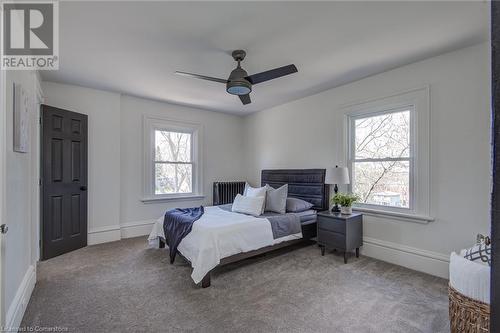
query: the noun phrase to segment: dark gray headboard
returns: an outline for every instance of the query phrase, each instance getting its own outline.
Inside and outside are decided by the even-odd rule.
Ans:
[[[314,204],[313,209],[320,210],[329,210],[329,186],[324,184],[325,180],[325,169],[279,169],[277,170],[262,170],[261,177],[261,186],[268,184],[275,188],[276,188],[288,183],[288,196],[298,198]]]

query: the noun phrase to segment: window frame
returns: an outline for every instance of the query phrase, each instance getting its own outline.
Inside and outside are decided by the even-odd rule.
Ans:
[[[415,158],[414,154],[415,148],[415,106],[409,103],[408,105],[390,108],[385,110],[370,111],[353,113],[348,116],[348,131],[349,135],[348,146],[348,161],[350,177],[349,192],[352,192],[353,184],[355,180],[354,173],[354,167],[355,163],[366,162],[406,161],[409,162],[409,197],[408,207],[387,206],[367,203],[356,203],[356,207],[372,209],[387,210],[402,213],[415,213],[415,171]],[[355,159],[355,139],[356,135],[355,128],[355,124],[356,120],[374,117],[394,113],[404,112],[405,111],[409,111],[410,117],[410,149],[408,157],[400,158],[381,158],[373,159],[369,158],[359,159]]]
[[[187,122],[165,118],[160,118],[144,116],[144,165],[143,169],[144,177],[144,195],[142,201],[145,203],[156,201],[183,200],[191,200],[204,198],[203,192],[201,143],[202,127],[200,124]],[[191,134],[191,162],[182,162],[182,164],[192,164],[192,192],[186,193],[156,194],[155,177],[155,167],[157,163],[162,163],[156,161],[155,146],[155,135],[158,130]],[[169,162],[173,164],[178,162]]]
[[[353,205],[353,209],[369,215],[390,217],[398,220],[421,223],[425,224],[434,220],[430,215],[430,85],[429,85],[395,93],[384,97],[374,98],[347,104],[341,106],[344,116],[344,128],[343,143],[345,160],[349,170],[350,179],[353,180],[353,161],[352,163],[354,137],[353,128],[355,119],[379,115],[384,113],[401,111],[410,109],[410,132],[410,153],[410,197],[409,208],[357,203]],[[352,193],[352,184],[348,184],[348,192]]]

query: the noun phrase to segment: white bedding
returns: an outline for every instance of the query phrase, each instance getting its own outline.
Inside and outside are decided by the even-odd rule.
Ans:
[[[289,240],[302,238],[302,233],[291,235],[277,239],[273,239],[271,224],[266,218],[259,218],[243,214],[226,211],[215,206],[206,207],[203,216],[193,224],[192,230],[181,242],[178,247],[178,251],[191,262],[193,269],[191,276],[195,283],[199,283],[205,275],[218,265],[221,259],[233,255],[254,250]],[[159,237],[165,239],[163,228],[163,216],[155,222],[148,239],[151,245],[157,246]]]

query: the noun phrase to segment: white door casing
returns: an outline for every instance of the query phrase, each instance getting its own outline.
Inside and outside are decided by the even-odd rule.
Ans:
[[[0,225],[6,222],[5,217],[5,207],[6,165],[6,110],[6,73],[4,70],[0,70]],[[5,244],[4,239],[5,235],[0,232],[0,327],[5,327],[5,313],[4,286],[5,282],[4,273],[5,269],[4,264],[4,256],[5,252],[4,250]],[[0,14],[1,16],[1,9]]]
[[[30,191],[32,196],[31,201],[31,263],[36,264],[40,257],[40,182],[40,128],[40,107],[43,102],[43,95],[37,71],[32,71],[34,90],[33,98],[32,111],[30,116],[30,120],[33,127],[30,146],[31,184],[32,190]]]

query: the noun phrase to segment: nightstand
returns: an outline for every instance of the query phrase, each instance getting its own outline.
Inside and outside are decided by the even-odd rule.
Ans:
[[[359,257],[359,247],[363,245],[362,236],[362,214],[358,213],[355,213],[348,215],[337,213],[333,213],[329,211],[323,211],[318,213],[317,214],[317,240],[318,244],[321,248],[321,253],[323,256],[325,252],[325,248],[329,248],[341,250],[344,252],[344,263],[347,263],[347,252],[354,250],[356,251],[356,257]]]

